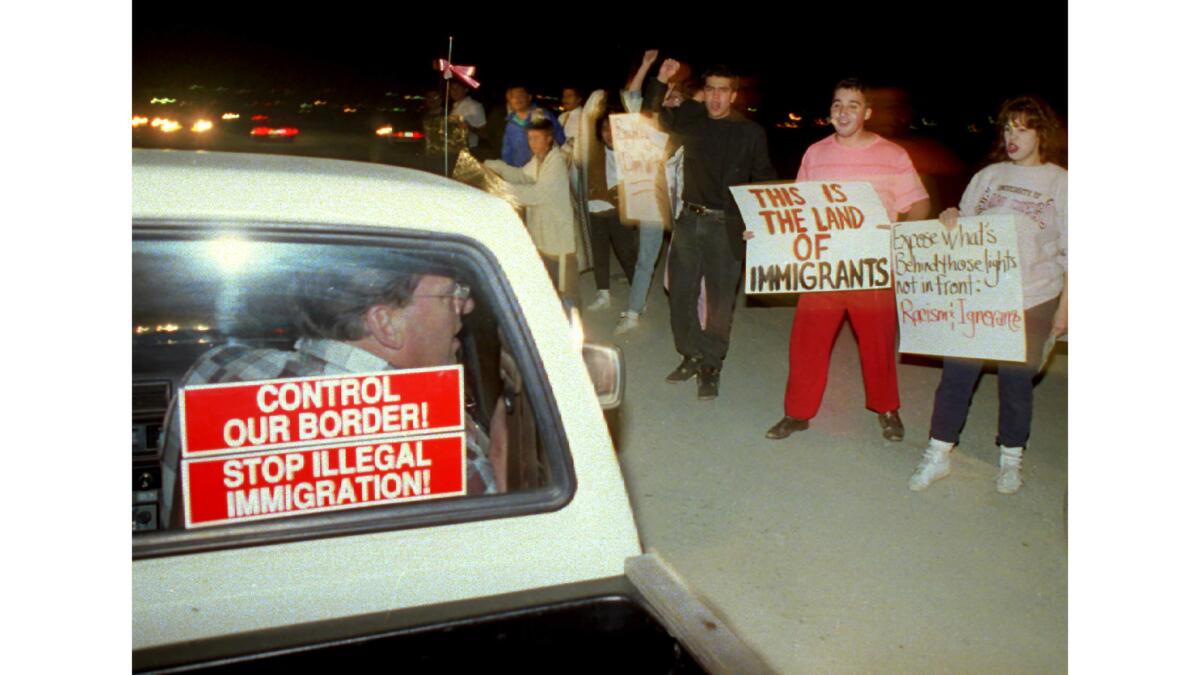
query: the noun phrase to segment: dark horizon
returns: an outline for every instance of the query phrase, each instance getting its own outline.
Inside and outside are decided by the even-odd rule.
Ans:
[[[305,92],[329,88],[350,93],[398,89],[414,93],[440,84],[432,61],[446,55],[449,34],[454,36],[453,62],[477,66],[481,100],[498,101],[507,85],[522,82],[541,93],[556,94],[566,84],[614,90],[622,85],[645,49],[658,46],[661,56],[681,59],[699,70],[716,63],[728,64],[747,77],[748,91],[770,109],[823,109],[831,86],[840,78],[854,74],[873,84],[908,90],[916,107],[948,113],[993,112],[1004,98],[1027,91],[1041,95],[1067,117],[1067,9],[1063,2],[1056,13],[1039,12],[1037,32],[1012,49],[988,45],[1010,25],[995,8],[956,10],[953,15],[915,16],[893,10],[874,10],[854,33],[834,29],[840,15],[832,9],[806,10],[801,14],[758,17],[754,29],[688,29],[676,21],[651,30],[639,25],[610,36],[602,27],[577,29],[570,39],[549,20],[537,39],[513,37],[533,26],[529,16],[452,29],[437,15],[410,13],[400,18],[367,15],[308,18],[300,15],[234,24],[231,16],[177,16],[135,5],[133,19],[133,89],[200,86],[239,88],[288,87]],[[960,47],[949,35],[962,35]]]

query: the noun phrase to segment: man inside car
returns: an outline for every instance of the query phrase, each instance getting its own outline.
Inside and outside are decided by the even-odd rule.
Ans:
[[[181,381],[180,388],[194,385],[269,380],[296,377],[363,373],[456,364],[462,317],[475,309],[469,287],[454,279],[452,270],[422,262],[401,269],[361,266],[350,269],[338,267],[303,274],[293,290],[291,312],[301,337],[295,342],[295,351],[255,348],[241,344],[227,344],[208,351],[194,363]],[[491,439],[469,415],[465,415],[468,495],[505,492],[507,441],[503,399],[497,401],[492,417]],[[181,442],[178,397],[168,410],[162,459],[163,481],[162,519],[175,529],[183,525],[183,511],[178,502],[182,493],[179,472]]]

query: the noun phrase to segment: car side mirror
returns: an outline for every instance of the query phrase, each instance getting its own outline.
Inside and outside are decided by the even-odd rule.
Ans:
[[[623,355],[618,347],[584,342],[583,322],[578,309],[570,300],[564,299],[563,305],[571,331],[573,344],[579,348],[592,381],[602,409],[607,410],[619,407],[623,399],[624,388]]]
[[[581,352],[602,409],[607,410],[619,407],[623,399],[624,387],[623,357],[619,347],[588,343],[584,343]]]

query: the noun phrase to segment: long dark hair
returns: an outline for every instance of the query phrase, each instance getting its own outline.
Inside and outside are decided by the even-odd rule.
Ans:
[[[997,140],[990,157],[992,162],[1002,162],[1008,159],[1004,137],[1004,129],[1011,122],[1016,122],[1027,128],[1036,130],[1039,141],[1039,154],[1042,161],[1066,166],[1066,152],[1065,131],[1057,115],[1047,102],[1035,95],[1027,94],[1010,98],[1003,103],[997,121]]]

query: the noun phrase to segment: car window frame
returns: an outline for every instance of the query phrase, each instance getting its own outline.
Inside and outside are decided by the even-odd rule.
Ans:
[[[566,432],[536,343],[508,278],[504,275],[498,258],[478,240],[459,234],[367,225],[334,226],[299,222],[267,223],[251,219],[246,221],[142,218],[133,222],[133,240],[200,240],[233,235],[264,242],[361,246],[381,246],[417,252],[426,251],[439,258],[467,264],[482,288],[472,290],[473,294],[486,294],[497,324],[524,379],[524,391],[533,410],[537,431],[546,454],[549,484],[543,487],[509,493],[412,502],[224,525],[208,528],[149,531],[133,535],[132,558],[136,560],[318,539],[536,515],[564,509],[574,498],[578,485]]]

